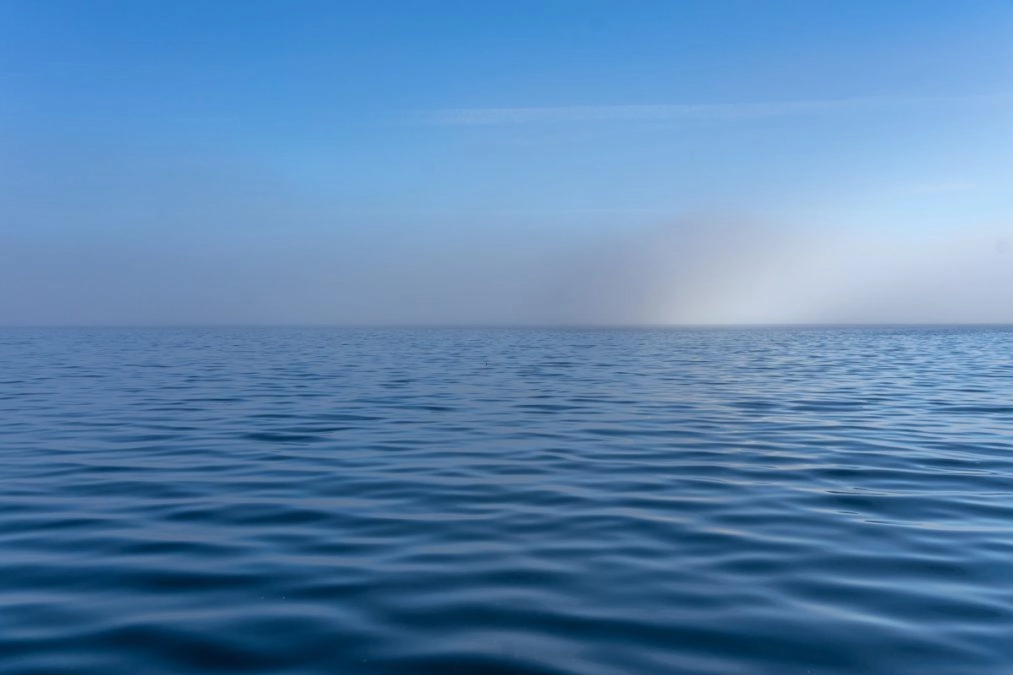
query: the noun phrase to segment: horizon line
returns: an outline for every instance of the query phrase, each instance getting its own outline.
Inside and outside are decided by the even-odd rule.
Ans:
[[[558,330],[634,330],[638,329],[653,330],[663,329],[680,330],[757,329],[791,328],[796,329],[831,329],[892,328],[900,329],[953,328],[1013,328],[1012,322],[772,322],[768,323],[561,323],[303,323],[153,323],[37,324],[0,324],[0,330],[23,330],[142,329],[307,329],[392,330],[437,329],[466,330],[471,329],[494,330],[527,329]]]

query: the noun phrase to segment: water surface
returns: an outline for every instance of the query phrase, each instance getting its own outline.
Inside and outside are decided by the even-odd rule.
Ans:
[[[0,673],[196,674],[256,673],[617,675],[631,673],[1013,673],[1013,329],[511,330],[155,329],[9,329],[0,333]]]

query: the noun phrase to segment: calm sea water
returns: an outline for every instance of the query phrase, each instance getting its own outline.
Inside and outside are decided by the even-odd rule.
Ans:
[[[136,674],[286,673],[401,674],[856,673],[1013,673],[1013,329],[632,330],[14,329],[0,334],[0,672]]]

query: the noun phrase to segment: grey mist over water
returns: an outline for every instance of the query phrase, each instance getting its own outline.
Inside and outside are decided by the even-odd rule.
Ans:
[[[631,673],[797,674],[810,673],[967,673],[1002,675],[1013,671],[1013,594],[1009,584],[1013,544],[1013,331],[1007,329],[826,329],[707,330],[371,329],[11,329],[0,331],[0,569],[0,669],[6,674],[73,672],[109,675],[253,673],[616,675]]]
[[[950,324],[1013,323],[1013,258],[1008,251],[1009,228],[999,224],[974,225],[953,230],[881,230],[863,223],[840,226],[786,222],[742,214],[571,215],[567,217],[523,214],[322,216],[309,219],[238,197],[227,200],[202,194],[206,188],[182,192],[162,211],[135,215],[141,225],[98,233],[87,228],[61,233],[40,224],[0,231],[0,325],[24,326],[233,325],[565,325]],[[56,204],[58,222],[74,223],[85,215]],[[134,203],[133,192],[106,196],[112,203]]]

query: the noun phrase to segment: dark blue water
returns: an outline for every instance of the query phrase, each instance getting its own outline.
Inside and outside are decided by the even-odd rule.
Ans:
[[[744,673],[1013,673],[1013,331],[1000,329],[792,330],[386,330],[272,329],[32,330],[0,330],[0,673],[186,673],[511,674]]]

